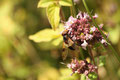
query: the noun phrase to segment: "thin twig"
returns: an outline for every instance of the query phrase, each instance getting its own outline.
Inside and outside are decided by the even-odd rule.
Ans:
[[[94,65],[96,65],[93,54],[92,53],[91,46],[89,44],[88,49],[88,51],[93,61]]]
[[[82,59],[85,59],[83,53],[82,49],[80,48],[79,47],[80,51],[80,54]]]
[[[91,57],[93,61],[93,63],[96,67],[97,65],[95,62],[94,55],[93,57],[92,48],[90,44],[88,47],[88,52],[89,52]],[[99,80],[98,69],[96,70],[97,76],[98,74],[97,80]]]
[[[60,11],[60,16],[62,21],[66,21],[65,18],[62,8],[61,6]]]
[[[76,15],[76,11],[74,3],[74,1],[72,0],[72,8],[69,9],[72,9],[73,13],[74,18]]]

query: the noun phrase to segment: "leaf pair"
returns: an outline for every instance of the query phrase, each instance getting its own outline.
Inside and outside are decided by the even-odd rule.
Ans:
[[[38,7],[43,7],[43,8],[47,7],[52,4],[55,3],[59,3],[59,5],[64,6],[72,6],[72,0],[40,0],[38,4]]]
[[[46,8],[46,11],[48,19],[53,29],[56,30],[56,29],[59,25],[60,19],[60,14],[59,16],[60,12],[60,6],[72,6],[72,1],[70,0],[40,0],[38,4],[38,7],[41,7]]]

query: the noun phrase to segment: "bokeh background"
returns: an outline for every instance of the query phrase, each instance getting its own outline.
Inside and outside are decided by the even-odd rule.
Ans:
[[[37,3],[38,5],[39,0],[0,0],[0,80],[76,80],[76,75],[70,77],[71,71],[66,68],[66,65],[62,64],[63,60],[62,59],[62,49],[61,42],[58,46],[51,44],[51,42],[50,41],[46,42],[35,43],[35,42],[29,39],[29,36],[35,33],[47,28],[51,28],[48,20],[46,15],[46,11],[45,8],[37,8]],[[97,13],[99,17],[97,20],[98,23],[103,23],[104,25],[104,30],[108,32],[109,34],[109,38],[112,44],[116,50],[119,54],[120,56],[120,0],[87,0],[87,3],[93,14]],[[120,80],[120,66],[116,59],[111,55],[109,55],[106,59],[105,57],[106,64],[103,66],[99,68],[99,73],[101,80]],[[81,0],[74,0],[78,9],[78,10],[85,11],[85,9],[83,5]],[[70,15],[70,12],[69,7],[62,7],[65,15],[66,21]],[[112,52],[108,49],[106,52],[98,51],[101,54],[107,54]],[[47,36],[47,33],[43,34],[45,35],[46,34]]]

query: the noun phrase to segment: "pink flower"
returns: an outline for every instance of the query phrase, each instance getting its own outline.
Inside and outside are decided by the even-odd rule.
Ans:
[[[68,36],[66,37],[70,39],[75,42],[73,43],[76,43],[76,45],[80,46],[84,49],[86,50],[86,47],[90,44],[92,43],[93,44],[98,41],[98,42],[102,40],[103,38],[101,34],[97,28],[93,25],[90,17],[87,13],[83,12],[79,12],[77,16],[75,17],[77,18],[73,18],[72,15],[65,24],[65,31],[69,31],[68,32],[64,34],[64,31],[63,32],[64,36],[63,34],[63,37]],[[98,17],[98,16],[96,13],[93,17],[94,19]],[[104,24],[100,24],[99,26],[102,30],[103,25]]]
[[[67,66],[70,70],[71,67],[72,69],[71,64],[68,64]]]
[[[67,28],[68,28],[78,19],[71,17],[73,16],[70,16],[64,27]]]
[[[101,42],[102,44],[107,43],[105,39],[102,39]]]
[[[93,17],[94,19],[98,18],[98,15],[96,13]]]
[[[94,26],[90,28],[90,32],[92,32],[96,31],[96,27]]]
[[[104,25],[105,24],[100,24],[99,26],[101,29]]]
[[[84,39],[84,42],[81,44],[82,48],[86,50],[86,48],[88,44]]]
[[[90,18],[88,14],[84,12],[85,13],[79,12],[79,15],[78,13],[77,18],[84,19]]]
[[[91,64],[92,63],[89,63],[85,60],[78,61],[77,59],[73,59],[71,63],[68,65],[71,66],[67,68],[73,69],[72,70],[72,74],[76,73],[80,74],[84,74],[86,77],[87,78],[89,73],[94,72],[96,71],[97,67],[96,66]],[[77,66],[71,67],[73,64]],[[86,79],[88,80],[90,78]]]
[[[87,39],[85,40],[91,40],[93,37],[94,36],[90,34],[86,34],[85,38]]]

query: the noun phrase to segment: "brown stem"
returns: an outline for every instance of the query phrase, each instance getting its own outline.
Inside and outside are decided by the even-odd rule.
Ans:
[[[62,8],[60,8],[60,12],[61,22],[64,22],[65,20],[65,18]]]
[[[73,17],[74,17],[74,13],[73,12],[72,7],[70,7],[70,12]]]
[[[72,5],[73,17],[77,16],[76,15],[76,9],[75,8],[74,1],[72,0]]]
[[[94,65],[96,65],[93,54],[92,53],[91,46],[88,46],[88,50],[93,61]]]
[[[90,44],[88,47],[88,50],[93,61],[93,63],[96,67],[97,66],[95,62],[95,61],[92,51],[92,46]],[[99,78],[98,72],[98,68],[96,71],[97,75],[98,75],[97,80],[101,80]]]

